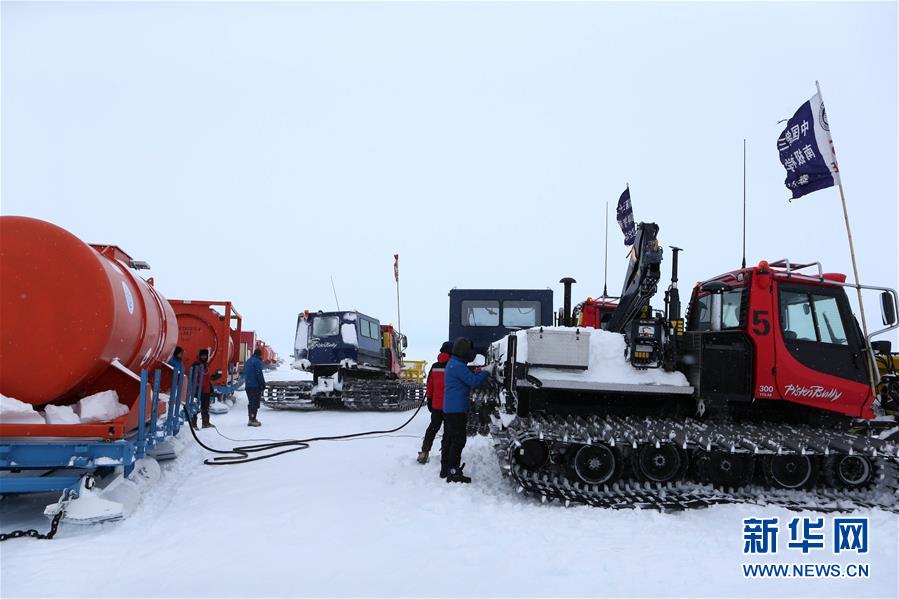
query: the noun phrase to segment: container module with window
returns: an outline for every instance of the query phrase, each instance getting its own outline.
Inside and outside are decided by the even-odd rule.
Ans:
[[[476,353],[485,354],[489,345],[513,331],[538,326],[551,326],[553,322],[553,293],[551,289],[535,290],[457,289],[452,289],[449,293],[449,340],[454,340],[459,337],[467,337],[473,341]]]

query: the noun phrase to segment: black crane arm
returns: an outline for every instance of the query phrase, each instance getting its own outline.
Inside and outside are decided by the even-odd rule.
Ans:
[[[656,292],[659,279],[663,251],[657,240],[658,226],[654,223],[641,223],[637,225],[634,245],[617,309],[613,313],[605,329],[613,332],[624,333],[629,325],[639,314],[643,307],[647,305]]]

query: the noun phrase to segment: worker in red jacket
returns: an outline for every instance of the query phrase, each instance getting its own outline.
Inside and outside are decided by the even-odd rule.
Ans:
[[[441,347],[436,363],[431,367],[427,379],[426,390],[427,404],[431,415],[431,419],[423,440],[422,448],[418,455],[417,461],[422,464],[428,463],[429,453],[432,447],[433,442],[443,422],[444,369],[451,356],[452,344],[446,341]],[[441,477],[445,477],[447,473],[441,472]]]

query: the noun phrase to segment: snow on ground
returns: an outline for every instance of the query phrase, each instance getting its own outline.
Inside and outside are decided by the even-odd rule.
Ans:
[[[779,508],[730,505],[667,515],[649,511],[607,511],[584,507],[566,508],[521,496],[501,476],[488,438],[471,438],[464,454],[474,484],[450,485],[438,478],[438,460],[421,467],[414,460],[429,417],[421,412],[407,428],[393,435],[360,440],[318,443],[306,450],[246,465],[210,467],[201,462],[208,455],[188,438],[180,458],[164,465],[163,479],[144,498],[136,513],[127,521],[84,527],[64,524],[54,541],[15,539],[0,544],[0,596],[226,596],[634,596],[897,596],[897,553],[899,517],[874,510],[855,515],[870,516],[870,554],[846,559],[826,551],[805,560],[809,563],[870,563],[869,579],[748,580],[743,577],[740,563],[803,562],[802,553],[786,549],[787,522],[798,514]],[[230,414],[212,417],[219,429],[199,432],[206,443],[222,449],[234,445],[218,433],[236,439],[291,438],[395,427],[413,413],[296,412],[260,410],[261,429],[248,428],[243,394]],[[742,517],[776,517],[782,520],[779,555],[743,559]],[[49,522],[39,513],[54,497],[6,498],[0,505],[3,532],[26,526],[46,530]],[[265,373],[270,381],[293,375],[285,365],[279,373]]]

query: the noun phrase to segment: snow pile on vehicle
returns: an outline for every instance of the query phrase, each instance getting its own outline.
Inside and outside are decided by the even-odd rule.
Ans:
[[[543,331],[562,331],[574,334],[576,330],[580,335],[589,337],[589,361],[587,370],[571,370],[567,369],[531,367],[528,372],[537,378],[548,377],[552,379],[616,384],[690,386],[682,372],[667,372],[661,369],[640,370],[633,367],[625,356],[626,343],[624,335],[603,330],[590,328],[542,327]],[[528,360],[527,336],[528,330],[516,331],[517,343],[517,362],[522,363]],[[491,345],[491,351],[498,360],[503,361],[507,353],[507,338],[505,337]],[[529,329],[533,332],[539,328]]]
[[[119,403],[117,393],[113,390],[108,390],[80,399],[75,408],[75,412],[79,415],[81,423],[107,422],[115,419],[128,413],[130,408]]]
[[[54,405],[50,404],[45,407],[44,412],[47,424],[79,424],[81,420],[72,407],[68,405]]]
[[[343,342],[352,345],[358,345],[358,340],[355,325],[351,323],[343,323],[341,326],[341,335]]]
[[[0,422],[7,424],[46,424],[44,417],[36,411],[32,405],[0,394]]]

